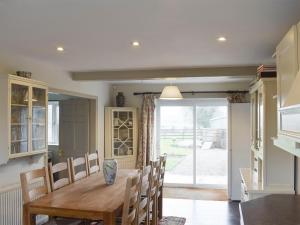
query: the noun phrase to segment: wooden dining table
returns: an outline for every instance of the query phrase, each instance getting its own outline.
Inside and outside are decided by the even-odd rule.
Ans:
[[[122,209],[125,193],[127,178],[137,173],[137,170],[119,170],[117,176],[115,183],[112,185],[106,185],[102,172],[97,173],[50,193],[42,197],[23,206],[24,208],[23,213],[24,225],[32,225],[36,224],[35,219],[36,215],[47,215],[55,217],[61,217],[91,220],[102,220],[105,225],[111,225],[115,224],[115,219],[118,212]]]

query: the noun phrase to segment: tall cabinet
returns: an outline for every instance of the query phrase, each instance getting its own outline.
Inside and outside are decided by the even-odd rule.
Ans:
[[[240,169],[242,180],[241,186],[242,192],[241,200],[245,201],[273,193],[294,193],[294,175],[293,177],[294,161],[293,156],[278,149],[273,143],[272,139],[276,134],[277,127],[276,100],[276,78],[262,78],[253,84],[250,89],[251,101],[251,151],[250,168],[244,168]]]
[[[0,84],[0,96],[4,96],[1,100],[0,117],[1,117],[0,128],[1,132],[0,139],[1,146],[0,155],[0,164],[6,163],[10,159],[32,155],[46,153],[47,151],[47,99],[48,93],[47,85],[42,82],[26,78],[19,77],[14,75],[6,75],[4,76],[0,76],[1,81]]]
[[[106,107],[105,110],[105,158],[113,158],[117,160],[119,168],[135,168],[136,164],[137,150],[137,109],[130,107]]]

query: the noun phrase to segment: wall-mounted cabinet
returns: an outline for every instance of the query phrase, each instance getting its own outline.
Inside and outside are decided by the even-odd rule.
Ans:
[[[296,75],[298,71],[298,34],[297,26],[293,26],[285,36],[277,47],[276,50],[277,77],[278,81],[277,87],[278,89],[278,97],[277,99],[278,103],[278,107],[281,108],[291,106],[290,100],[291,101],[289,94],[293,85]]]
[[[135,168],[137,149],[137,109],[128,107],[106,107],[105,110],[105,158],[113,158],[117,160],[120,168]]]
[[[300,142],[300,72],[299,68],[300,64],[300,22],[298,25],[294,25],[288,32],[276,48],[276,55],[277,73],[278,77],[277,82],[278,91],[277,92],[278,122],[278,132],[277,136],[274,140],[274,143],[278,146],[289,152],[299,156],[298,151],[292,150],[297,148],[290,149],[291,143],[287,142]],[[298,144],[291,144],[296,146]]]
[[[294,193],[294,179],[293,175],[294,163],[293,156],[285,152],[279,150],[273,143],[271,138],[276,134],[277,126],[276,109],[276,99],[273,98],[276,94],[276,78],[262,78],[250,87],[251,101],[251,155],[250,168],[241,169],[242,182],[241,186],[242,200],[249,200],[269,194],[274,193]]]
[[[2,99],[1,100],[1,105],[0,114],[2,119],[0,124],[1,134],[0,140],[1,138],[2,147],[0,151],[0,164],[6,163],[9,159],[21,157],[30,155],[39,154],[47,152],[47,92],[47,88],[46,84],[41,82],[30,79],[19,77],[12,75],[8,75],[4,76],[1,76],[1,82],[0,86]]]
[[[300,70],[300,21],[297,26],[298,38],[298,67]]]

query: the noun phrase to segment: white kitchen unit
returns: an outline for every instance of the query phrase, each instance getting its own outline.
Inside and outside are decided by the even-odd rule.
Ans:
[[[129,107],[106,107],[105,110],[105,158],[112,158],[117,160],[119,168],[127,169],[131,168],[135,168],[136,164],[137,150],[137,109]]]
[[[47,85],[45,83],[38,81],[13,75],[2,75],[0,78],[0,97],[2,95],[0,113],[0,141],[1,145],[0,154],[0,164],[4,164],[10,159],[46,153],[48,148],[47,145],[47,125],[48,91]]]
[[[276,61],[278,73],[278,77],[277,84],[278,88],[277,92],[278,120],[278,133],[274,140],[274,144],[283,149],[299,157],[300,157],[300,73],[299,69],[300,61],[300,22],[298,25],[294,25],[284,37],[277,47],[276,50]]]
[[[240,168],[241,180],[241,202],[243,202],[262,197],[268,195],[276,193],[277,194],[294,194],[293,190],[286,189],[278,187],[273,187],[263,188],[261,184],[255,182],[252,177],[251,170],[250,168]]]
[[[242,200],[246,201],[272,193],[294,193],[294,158],[292,155],[280,150],[280,149],[273,144],[272,137],[276,136],[277,127],[276,92],[276,78],[262,78],[250,87],[251,100],[251,145],[250,168],[240,170],[242,179],[241,188]]]
[[[230,163],[231,170],[230,168],[231,174],[229,184],[229,198],[232,200],[240,200],[241,194],[240,184],[241,180],[240,175],[239,168],[241,168],[249,166],[250,150],[250,103],[235,103],[229,105],[230,121],[230,133],[229,137],[230,145]]]

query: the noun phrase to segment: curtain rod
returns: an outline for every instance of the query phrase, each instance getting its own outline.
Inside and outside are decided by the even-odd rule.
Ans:
[[[246,90],[229,90],[227,91],[181,91],[182,94],[197,94],[202,93],[200,94],[216,93],[233,94],[238,94],[236,93],[245,94],[250,92]],[[161,92],[134,92],[133,95],[140,95],[151,94],[156,95],[161,94]]]

